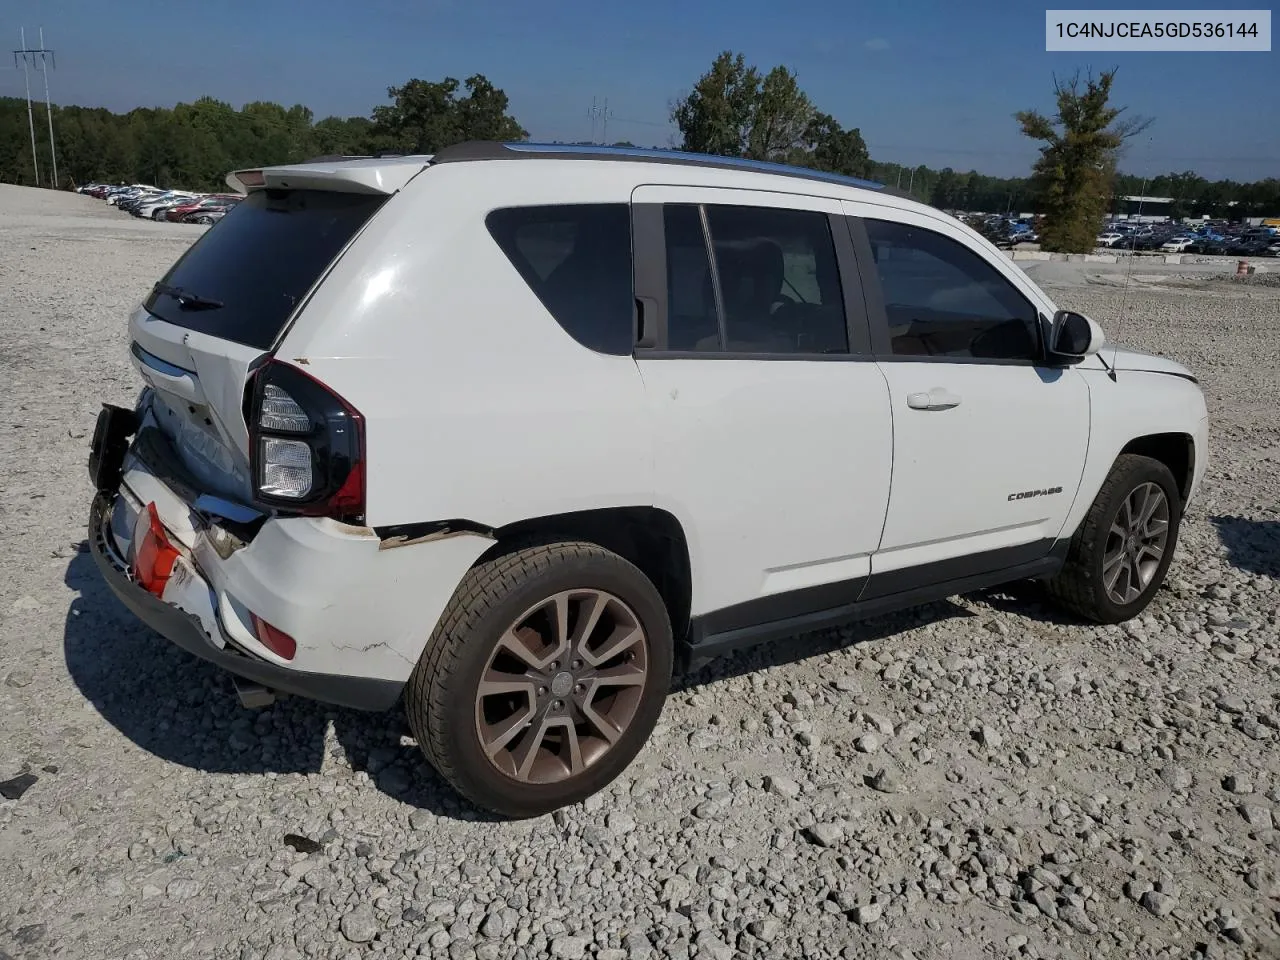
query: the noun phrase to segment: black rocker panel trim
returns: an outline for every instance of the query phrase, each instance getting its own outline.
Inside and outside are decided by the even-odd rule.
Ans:
[[[1048,555],[1054,546],[1055,540],[1046,539],[1031,543],[952,558],[927,564],[886,571],[872,575],[860,600],[869,600],[928,587],[932,585],[1031,563]]]
[[[689,672],[723,655],[772,640],[850,623],[944,599],[958,594],[1018,580],[1050,577],[1062,568],[1069,540],[1050,540],[948,560],[904,570],[813,587],[749,601],[693,618],[684,651],[684,669]],[[891,592],[879,592],[879,583],[900,588]]]

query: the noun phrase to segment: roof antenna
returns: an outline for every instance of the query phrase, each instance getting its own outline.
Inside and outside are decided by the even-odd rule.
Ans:
[[[1115,382],[1117,378],[1116,367],[1118,361],[1119,339],[1126,317],[1127,298],[1135,253],[1132,242],[1130,242],[1128,259],[1120,309],[1116,327],[1116,334],[1113,350],[1113,358],[1108,370],[1109,377]],[[1136,217],[1141,219],[1148,178],[1144,177],[1138,199],[1138,207]],[[1152,140],[1149,136],[1148,141],[1148,146]]]

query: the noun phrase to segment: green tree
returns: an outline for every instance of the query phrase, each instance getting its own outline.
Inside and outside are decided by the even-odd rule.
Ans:
[[[724,51],[714,60],[710,69],[697,81],[689,94],[673,106],[670,117],[680,131],[682,139],[681,149],[692,152],[732,157],[746,156],[753,118],[760,92],[760,76],[755,66],[747,66],[743,54]]]
[[[818,111],[800,87],[795,73],[783,66],[774,66],[766,75],[747,63],[742,53],[722,52],[684,98],[672,105],[671,118],[680,131],[680,149],[692,152],[795,164],[851,176],[869,177],[872,164],[859,128],[845,129],[831,115]]]
[[[1055,81],[1056,115],[1051,119],[1035,111],[1022,111],[1015,115],[1025,135],[1044,144],[1033,170],[1032,184],[1045,219],[1040,239],[1044,249],[1061,252],[1086,252],[1092,249],[1112,195],[1117,154],[1124,141],[1147,127],[1151,121],[1139,119],[1119,120],[1124,108],[1109,105],[1115,69],[1101,73],[1096,80],[1090,73],[1082,87],[1078,73],[1068,82]]]
[[[460,140],[484,140],[509,142],[527,139],[528,133],[509,113],[509,98],[504,91],[496,87],[482,75],[476,73],[465,81],[467,95],[456,103]]]
[[[866,178],[871,176],[871,163],[869,153],[859,128],[845,129],[830,115],[816,111],[811,120],[805,136],[811,147],[807,160],[800,161],[814,168],[848,176]]]
[[[366,155],[372,151],[371,141],[373,122],[366,117],[343,118],[334,116],[324,118],[315,124],[312,133],[316,154],[326,156],[343,156]]]
[[[467,96],[459,98],[460,83],[449,76],[439,83],[413,79],[401,86],[387,89],[393,104],[375,107],[373,112],[372,142],[379,149],[416,153],[433,153],[449,145],[469,140],[522,140],[528,134],[508,112],[508,98],[502,90],[493,86],[483,75],[476,74],[465,81]]]
[[[933,187],[930,203],[941,209],[954,209],[958,206],[959,190],[959,179],[951,168],[947,167],[940,172]]]
[[[781,66],[776,66],[764,77],[753,100],[747,142],[746,156],[756,160],[782,162],[788,159],[795,150],[806,148],[815,110],[807,97],[800,89],[794,73]]]

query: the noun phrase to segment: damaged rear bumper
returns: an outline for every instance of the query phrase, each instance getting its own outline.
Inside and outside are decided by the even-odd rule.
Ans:
[[[208,618],[190,613],[153,595],[134,582],[123,560],[115,550],[110,524],[112,505],[110,496],[99,492],[93,500],[89,522],[90,550],[104,580],[120,601],[148,626],[181,648],[238,676],[274,690],[337,705],[371,711],[384,711],[394,706],[403,688],[403,682],[366,677],[310,673],[288,668],[249,656],[212,631],[220,631],[211,605]]]

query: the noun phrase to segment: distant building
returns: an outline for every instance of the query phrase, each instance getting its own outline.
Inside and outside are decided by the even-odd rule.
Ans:
[[[1114,199],[1113,213],[1117,219],[1123,219],[1141,222],[1161,222],[1170,219],[1170,207],[1175,198],[1143,196],[1119,196]]]

